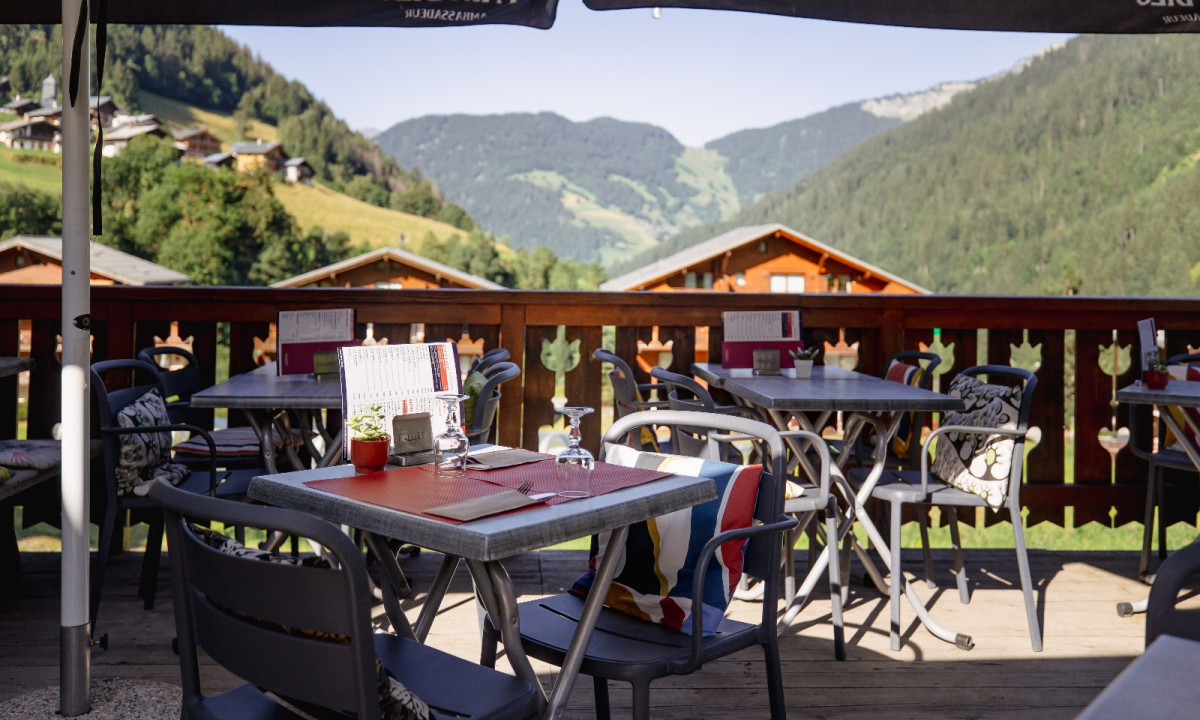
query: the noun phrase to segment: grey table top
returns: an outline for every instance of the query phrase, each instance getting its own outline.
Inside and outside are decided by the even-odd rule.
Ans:
[[[61,465],[56,465],[42,470],[30,468],[8,468],[12,475],[10,479],[0,485],[0,501],[18,494],[29,488],[36,486],[46,481],[59,477],[61,469]],[[99,439],[91,441],[90,451],[93,458],[98,457],[102,452],[102,443]]]
[[[1166,405],[1180,407],[1200,407],[1200,382],[1171,380],[1163,390],[1153,390],[1139,382],[1120,389],[1116,395],[1116,399],[1120,402],[1132,404],[1143,404]]]
[[[353,476],[354,470],[349,464],[335,467],[255,477],[248,488],[249,497],[272,505],[304,511],[326,520],[394,538],[437,551],[483,561],[498,560],[570,540],[606,531],[716,499],[715,485],[712,480],[683,476],[673,476],[623,490],[552,506],[539,507],[519,513],[485,518],[457,525],[350,499],[304,486],[307,481]]]
[[[32,367],[32,362],[29,358],[9,357],[0,357],[0,378],[7,377],[18,374],[23,371],[28,370]]]
[[[1195,684],[1195,669],[1200,663],[1200,643],[1163,634],[1140,657],[1135,660],[1078,716],[1077,720],[1175,720],[1200,715],[1200,687]]]
[[[746,371],[726,369],[717,364],[695,363],[693,373],[711,385],[725,390],[756,405],[772,410],[869,412],[882,411],[917,411],[938,412],[960,410],[963,406],[961,399],[839,368],[821,366],[813,367],[811,378],[797,379],[793,374],[774,376],[756,376]]]
[[[235,409],[298,410],[341,409],[341,390],[340,381],[338,377],[318,378],[308,374],[277,376],[274,362],[252,371],[238,375],[193,395],[190,402],[193,408],[231,408]]]

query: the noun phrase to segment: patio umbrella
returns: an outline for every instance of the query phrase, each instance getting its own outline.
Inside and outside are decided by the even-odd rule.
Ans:
[[[86,159],[89,140],[88,96],[90,20],[97,23],[99,71],[103,70],[104,32],[106,22],[137,24],[224,24],[298,26],[422,27],[504,24],[546,29],[553,24],[558,0],[113,0],[110,8],[107,0],[62,0],[58,3],[33,0],[0,3],[0,23],[63,23],[63,68],[69,75],[64,94],[63,133],[62,466],[63,533],[60,656],[60,711],[63,716],[77,716],[90,710],[88,603],[89,338],[90,326],[88,172]],[[598,10],[661,7],[731,10],[884,25],[1011,31],[1126,33],[1200,32],[1200,13],[1194,12],[1194,0],[1090,0],[1085,3],[1059,3],[1042,0],[584,0],[588,7]],[[93,165],[99,170],[99,146]]]

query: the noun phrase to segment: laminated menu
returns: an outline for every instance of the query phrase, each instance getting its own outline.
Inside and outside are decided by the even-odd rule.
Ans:
[[[319,353],[333,351],[341,347],[360,344],[355,337],[355,309],[330,309],[305,311],[280,311],[277,316],[277,359],[276,368],[279,375],[307,374],[317,372],[313,357]]]
[[[731,311],[723,313],[722,367],[728,368],[753,368],[753,350],[775,350],[780,353],[780,366],[788,366],[786,352],[803,348],[799,311]]]
[[[392,417],[417,413],[429,413],[434,436],[446,431],[446,407],[435,395],[442,393],[462,393],[456,344],[447,342],[345,347],[338,349],[342,392],[343,421],[359,415],[371,404],[381,405],[386,429],[392,427]],[[344,450],[348,456],[350,432],[344,433]]]

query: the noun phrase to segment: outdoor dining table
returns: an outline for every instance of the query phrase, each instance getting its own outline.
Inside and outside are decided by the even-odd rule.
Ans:
[[[342,427],[329,431],[321,418],[321,410],[340,410],[342,406],[340,380],[336,377],[323,377],[310,374],[298,375],[278,375],[273,362],[246,373],[242,373],[194,394],[190,401],[192,407],[236,409],[242,411],[259,439],[264,466],[272,474],[279,472],[271,430],[274,425],[284,438],[291,436],[292,424],[289,413],[295,413],[305,447],[320,467],[326,467],[340,460],[342,452]],[[290,442],[284,442],[284,449],[294,469],[303,469],[304,465]],[[313,442],[317,433],[324,439],[324,451],[319,451]]]
[[[31,369],[33,364],[31,360],[27,358],[13,357],[0,357],[0,378],[10,377],[24,371]]]
[[[962,399],[832,366],[816,366],[808,378],[796,378],[794,370],[784,369],[780,375],[756,375],[749,369],[728,369],[716,364],[694,363],[692,372],[711,386],[726,390],[742,404],[761,408],[781,431],[786,431],[794,419],[803,430],[819,433],[835,412],[850,413],[854,421],[848,424],[842,452],[836,461],[842,470],[853,453],[848,451],[863,428],[872,426],[878,439],[872,453],[872,465],[856,493],[841,472],[833,476],[849,507],[839,530],[839,538],[849,541],[877,589],[886,590],[888,586],[872,559],[851,531],[854,521],[861,524],[892,578],[903,582],[906,596],[922,622],[936,637],[968,650],[972,646],[969,636],[950,631],[933,620],[915,590],[898,569],[891,569],[889,545],[869,517],[865,504],[886,468],[887,449],[904,415],[909,412],[944,412],[963,409]],[[826,547],[814,560],[804,581],[791,599],[783,623],[790,623],[806,602],[830,561],[830,548]],[[786,437],[794,461],[813,477],[817,477],[806,456],[806,444]],[[805,413],[815,413],[815,420]]]
[[[605,554],[559,674],[549,697],[545,693],[522,646],[516,592],[503,563],[505,559],[569,540],[612,531],[611,546],[622,547],[631,524],[714,500],[717,496],[713,480],[675,475],[605,494],[454,524],[338,495],[306,486],[310,481],[353,477],[354,468],[346,465],[253,478],[247,493],[253,500],[309,513],[328,521],[364,531],[368,547],[379,562],[391,588],[383,593],[388,618],[397,633],[424,643],[460,559],[466,563],[486,612],[500,631],[506,655],[516,675],[538,688],[546,705],[543,716],[546,720],[561,718],[616,569],[620,553]],[[387,547],[389,537],[442,553],[444,558],[415,625],[410,624],[396,597],[407,584],[395,556]]]
[[[1184,419],[1188,429],[1196,436],[1200,438],[1200,425],[1186,409],[1200,409],[1200,382],[1175,380],[1170,380],[1163,390],[1153,390],[1140,381],[1118,390],[1116,397],[1118,402],[1136,405],[1155,405],[1159,412],[1159,421],[1165,424],[1177,438],[1187,438],[1187,433],[1180,426],[1171,412],[1172,408],[1183,410],[1180,414]],[[1117,609],[1122,618],[1147,611],[1148,598],[1139,601],[1118,603]],[[1200,472],[1200,452],[1193,443],[1185,441],[1178,444]],[[1200,541],[1199,537],[1193,542]]]

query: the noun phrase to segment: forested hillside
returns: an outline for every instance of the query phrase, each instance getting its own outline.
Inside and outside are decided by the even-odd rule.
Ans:
[[[737,225],[780,222],[939,292],[966,293],[1196,295],[1200,289],[1200,167],[1200,84],[1200,46],[1189,37],[1082,37],[1031,62],[1022,73],[1003,77],[955,97],[950,105],[865,142],[788,189],[768,197],[726,221],[689,230],[626,265],[632,267],[679,250]]]

